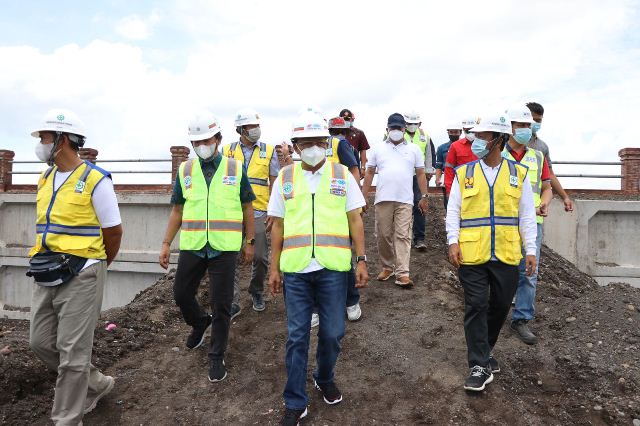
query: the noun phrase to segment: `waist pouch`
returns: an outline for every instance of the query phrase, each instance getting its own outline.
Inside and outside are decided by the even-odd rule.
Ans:
[[[66,283],[79,274],[86,263],[88,259],[64,253],[48,252],[46,253],[39,253],[33,256],[30,260],[30,265],[26,275],[33,278],[38,285],[49,287],[57,286]]]

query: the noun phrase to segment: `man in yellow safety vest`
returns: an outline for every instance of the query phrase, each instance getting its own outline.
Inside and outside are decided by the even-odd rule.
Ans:
[[[531,127],[534,122],[531,112],[526,105],[510,107],[507,114],[511,122],[513,132],[502,154],[505,158],[519,163],[528,167],[528,177],[532,187],[533,197],[537,215],[536,219],[537,225],[536,254],[538,266],[540,262],[540,254],[543,236],[543,221],[548,212],[548,207],[553,197],[551,185],[551,175],[547,160],[542,152],[528,146],[532,139],[532,132]],[[537,343],[537,336],[529,329],[528,322],[534,319],[535,307],[535,298],[537,283],[537,268],[529,277],[526,273],[524,261],[522,261],[519,268],[519,280],[515,300],[515,308],[512,313],[511,328],[523,342],[530,345]]]
[[[274,295],[282,291],[282,276],[284,272],[284,287],[288,334],[285,359],[288,377],[283,395],[286,408],[281,425],[297,425],[300,418],[307,415],[308,396],[305,391],[311,320],[314,305],[318,307],[320,320],[318,335],[317,368],[314,374],[314,382],[327,404],[336,404],[342,401],[342,395],[334,381],[334,369],[340,350],[340,343],[345,331],[344,311],[346,302],[348,274],[351,269],[352,243],[356,256],[356,288],[366,287],[368,277],[366,263],[363,222],[360,213],[365,201],[355,179],[345,166],[325,160],[329,134],[326,121],[319,113],[307,112],[302,114],[294,125],[292,139],[296,151],[303,162],[283,167],[274,186],[268,208],[268,215],[273,218],[272,237],[272,253],[269,286]]]
[[[253,202],[255,234],[255,252],[252,267],[252,273],[248,291],[252,297],[253,310],[260,312],[265,310],[264,291],[264,282],[268,271],[268,244],[266,230],[267,216],[266,212],[271,188],[280,169],[280,165],[273,145],[260,141],[261,134],[260,119],[258,113],[254,110],[248,108],[240,110],[236,115],[235,120],[236,131],[240,136],[240,140],[223,147],[223,155],[241,161],[247,169],[248,178],[256,198]],[[234,300],[232,305],[231,320],[241,313],[239,299],[240,295],[239,276],[239,271],[237,268],[234,280]]]
[[[522,241],[525,247],[525,268],[528,275],[532,275],[536,267],[536,225],[532,191],[526,168],[518,163],[502,158],[501,153],[512,132],[511,124],[505,114],[490,116],[481,116],[471,130],[476,135],[471,148],[479,160],[468,163],[457,168],[449,198],[446,223],[450,262],[459,269],[459,278],[464,290],[465,306],[464,325],[470,373],[464,384],[464,389],[471,391],[482,391],[500,369],[499,365],[492,353],[516,290],[518,281],[518,266],[522,258]]]
[[[78,152],[85,142],[85,131],[83,123],[73,112],[54,108],[46,114],[42,124],[31,135],[40,139],[36,149],[37,158],[51,166],[39,177],[36,201],[36,243],[29,253],[30,265],[27,275],[35,278],[32,295],[30,331],[30,347],[49,369],[57,373],[51,420],[58,425],[82,424],[83,415],[93,410],[100,399],[114,388],[114,378],[104,375],[91,364],[94,330],[100,314],[108,267],[117,255],[123,233],[118,205],[110,173],[79,158]]]
[[[203,343],[206,330],[212,327],[209,354],[209,382],[221,382],[227,375],[224,357],[228,339],[233,295],[233,285],[238,253],[243,249],[242,258],[247,264],[253,260],[254,224],[252,203],[255,199],[242,161],[221,156],[219,149],[222,138],[219,122],[213,114],[207,111],[200,111],[189,122],[188,133],[197,158],[187,160],[180,165],[171,200],[173,207],[169,219],[159,258],[160,265],[165,269],[169,266],[171,242],[180,229],[180,251],[174,285],[174,297],[186,323],[193,328],[186,341],[187,348],[195,349]],[[207,270],[209,275],[209,292],[212,316],[202,311],[195,297],[202,277]],[[243,247],[243,230],[245,237]]]

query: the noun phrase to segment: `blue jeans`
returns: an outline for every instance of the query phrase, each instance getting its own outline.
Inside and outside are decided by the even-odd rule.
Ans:
[[[346,301],[346,306],[348,307],[353,306],[359,303],[360,298],[359,289],[355,287],[356,280],[355,275],[355,270],[353,264],[352,265],[351,271],[348,272],[348,285]]]
[[[526,264],[524,256],[519,266],[519,280],[516,295],[515,307],[512,314],[512,321],[522,320],[529,321],[534,318],[535,310],[535,301],[536,289],[538,278],[538,269],[540,262],[540,254],[543,237],[543,228],[542,224],[537,224],[536,255],[537,264],[536,269],[530,277],[526,275]]]
[[[284,289],[288,336],[286,345],[285,362],[287,373],[287,380],[283,395],[286,407],[290,409],[305,409],[308,404],[308,397],[306,393],[306,384],[312,310],[317,302],[320,324],[318,330],[318,343],[316,355],[317,368],[313,375],[316,383],[326,383],[334,381],[334,369],[341,347],[340,343],[345,331],[344,309],[346,301],[348,272],[339,272],[324,269],[308,273],[284,273]]]
[[[413,179],[414,204],[413,207],[413,243],[415,244],[419,241],[424,241],[425,237],[425,229],[426,221],[425,217],[417,206],[422,197],[422,194],[418,184],[416,176],[414,176]]]

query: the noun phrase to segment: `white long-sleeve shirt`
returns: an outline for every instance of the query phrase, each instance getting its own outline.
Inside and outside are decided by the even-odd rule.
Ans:
[[[536,252],[537,224],[532,190],[528,175],[523,182],[522,193],[519,203],[519,231],[524,244],[526,254],[535,256]],[[460,215],[462,199],[461,195],[460,186],[456,175],[452,185],[447,208],[446,223],[447,236],[449,245],[458,243],[460,231]],[[500,166],[492,167],[487,166],[481,159],[480,164],[483,170],[488,183],[492,186],[496,179]]]

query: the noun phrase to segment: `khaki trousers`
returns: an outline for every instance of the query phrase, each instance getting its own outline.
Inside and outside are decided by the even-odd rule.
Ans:
[[[56,425],[76,425],[81,424],[87,396],[94,397],[105,385],[105,378],[91,363],[91,359],[94,331],[101,309],[107,266],[105,260],[88,267],[67,283],[54,287],[43,287],[34,283],[31,308],[30,339],[30,347],[48,368],[58,372],[51,418]]]
[[[379,255],[383,269],[395,271],[396,277],[409,275],[410,252],[411,248],[413,215],[412,214],[412,204],[408,204],[390,201],[376,203],[375,208],[377,240]]]

